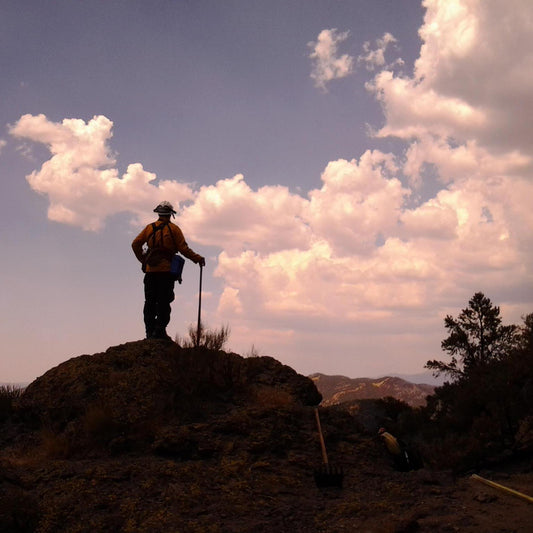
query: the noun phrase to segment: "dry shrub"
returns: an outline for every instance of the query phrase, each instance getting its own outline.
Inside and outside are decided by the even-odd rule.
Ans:
[[[193,348],[197,346],[200,346],[210,350],[217,351],[222,350],[227,343],[231,332],[229,325],[223,325],[218,329],[211,329],[200,323],[199,331],[197,326],[191,324],[188,329],[188,336],[181,337],[178,335],[175,336],[175,342],[183,348]]]
[[[87,449],[98,449],[106,446],[121,433],[121,427],[114,419],[109,408],[99,405],[90,405],[79,421],[60,430],[45,421],[40,432],[41,442],[45,456],[57,459],[69,458],[78,453],[87,451]]]
[[[15,401],[21,396],[24,389],[20,387],[13,385],[2,385],[0,388],[0,420],[3,420],[7,418],[12,414],[13,410],[13,405]]]
[[[260,357],[261,355],[259,349],[253,343],[249,351],[244,354],[244,357],[247,358],[253,358]]]
[[[29,492],[18,487],[12,487],[6,483],[7,487],[3,488],[0,500],[0,531],[6,532],[29,533],[35,531],[39,520],[39,503],[36,497]]]
[[[106,444],[120,432],[119,426],[114,419],[111,410],[105,406],[96,404],[88,407],[82,421],[83,429],[90,443],[95,444]]]
[[[93,451],[104,450],[114,453],[118,453],[133,449],[139,449],[153,442],[154,438],[161,426],[161,417],[155,412],[151,418],[143,418],[133,421],[118,420],[116,414],[111,407],[100,404],[92,404],[86,411],[81,421],[80,445]]]
[[[531,453],[533,450],[533,416],[528,416],[521,421],[516,436],[516,446],[518,450]]]
[[[278,409],[289,408],[295,404],[295,400],[292,394],[282,389],[271,387],[257,387],[254,391],[254,399],[256,404],[262,408],[273,409]]]
[[[65,435],[54,432],[50,427],[44,427],[41,431],[41,440],[43,451],[46,457],[57,459],[61,459],[70,457],[72,453],[72,446],[69,438]]]
[[[472,468],[479,467],[483,457],[484,445],[476,438],[470,434],[461,435],[451,433],[439,439],[427,441],[420,443],[420,451],[426,463],[433,468],[442,469],[450,469],[458,473],[466,471]]]
[[[9,385],[4,385],[0,386],[0,398],[5,398],[14,399],[19,398],[22,394],[25,388],[14,385],[7,384]]]

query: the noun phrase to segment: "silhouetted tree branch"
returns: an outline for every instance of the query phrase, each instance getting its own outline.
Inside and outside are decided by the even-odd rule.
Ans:
[[[466,377],[477,369],[482,368],[492,362],[500,360],[510,353],[511,349],[517,346],[519,339],[519,331],[516,325],[502,326],[499,307],[493,305],[489,298],[485,297],[483,293],[478,292],[470,299],[468,307],[462,311],[456,319],[449,315],[445,319],[445,328],[449,331],[449,336],[441,342],[441,347],[451,358],[450,363],[434,360],[428,361],[425,366],[434,371],[434,375],[447,374],[454,380]]]

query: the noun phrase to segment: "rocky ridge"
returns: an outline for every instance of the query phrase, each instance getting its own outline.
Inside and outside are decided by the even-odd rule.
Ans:
[[[433,393],[435,387],[427,384],[414,384],[397,377],[384,377],[376,379],[368,378],[350,378],[338,375],[326,375],[319,373],[314,373],[310,377],[323,397],[322,405],[327,406],[336,405],[357,400],[391,397],[404,402],[413,407],[418,407],[426,404],[426,398]]]

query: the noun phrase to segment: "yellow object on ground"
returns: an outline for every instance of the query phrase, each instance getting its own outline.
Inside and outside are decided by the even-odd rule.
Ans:
[[[529,496],[489,480],[475,474],[473,474],[470,478],[479,481],[487,485],[500,490],[521,498],[533,504],[533,498]]]

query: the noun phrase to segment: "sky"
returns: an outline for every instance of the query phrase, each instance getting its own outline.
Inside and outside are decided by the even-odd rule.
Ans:
[[[29,382],[65,360],[143,338],[143,276],[130,242],[154,218],[153,207],[166,199],[179,211],[176,219],[192,249],[206,257],[202,288],[201,320],[212,329],[228,324],[232,332],[226,349],[242,354],[270,355],[305,375],[316,372],[361,377],[423,373],[427,360],[447,358],[439,346],[446,335],[444,316],[457,316],[479,290],[500,307],[504,324],[519,324],[533,309],[533,4],[528,0],[152,0],[53,0],[5,0],[0,3],[0,231],[2,244],[0,318],[0,382]],[[188,261],[176,293],[168,334],[183,336],[198,318],[199,267]]]

